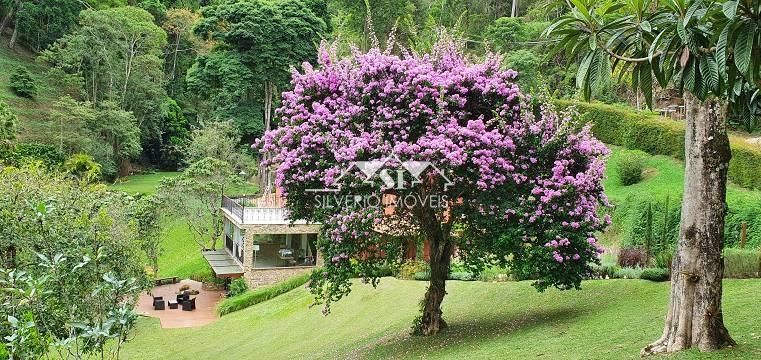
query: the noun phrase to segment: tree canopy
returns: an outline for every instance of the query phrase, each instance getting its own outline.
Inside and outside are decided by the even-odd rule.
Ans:
[[[607,148],[591,137],[588,128],[578,131],[567,116],[556,114],[548,105],[529,106],[514,81],[516,72],[502,69],[494,56],[479,64],[470,64],[452,42],[441,41],[430,55],[396,57],[375,48],[366,53],[355,52],[350,58],[340,60],[324,45],[316,68],[306,65],[303,74],[293,74],[294,90],[285,93],[279,115],[281,127],[265,134],[260,150],[275,154],[270,163],[276,164],[276,185],[282,189],[292,218],[323,223],[319,246],[327,264],[313,275],[310,286],[319,301],[328,305],[350,292],[350,278],[356,273],[376,284],[381,268],[399,253],[404,240],[389,240],[388,233],[418,233],[430,242],[431,279],[418,329],[428,335],[445,328],[440,309],[451,254],[456,250],[476,272],[487,264],[498,264],[535,277],[538,290],[553,286],[563,289],[576,288],[599,253],[594,234],[606,224],[598,212],[600,203],[605,203],[601,182]],[[359,161],[376,170],[386,165],[413,167],[405,177],[376,184],[368,183],[366,169]],[[372,205],[372,200],[389,197],[418,200],[411,204],[393,202],[393,216],[387,216],[388,206]],[[319,202],[312,189],[335,189]]]

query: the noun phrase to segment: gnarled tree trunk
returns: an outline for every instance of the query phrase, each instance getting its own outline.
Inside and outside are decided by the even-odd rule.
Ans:
[[[446,294],[446,280],[448,276],[450,268],[452,245],[446,232],[432,209],[426,209],[420,218],[422,231],[429,238],[430,270],[430,282],[424,298],[420,323],[418,325],[420,334],[425,335],[432,335],[437,333],[447,327],[442,315],[441,306],[443,299]]]
[[[685,151],[686,167],[678,247],[672,266],[670,303],[662,337],[642,350],[642,355],[667,352],[675,352],[695,346],[702,351],[710,351],[734,344],[723,322],[721,302],[722,291],[723,261],[722,253],[726,204],[725,200],[728,164],[731,156],[724,115],[721,105],[715,100],[701,101],[691,94],[685,93],[687,127],[685,137]]]

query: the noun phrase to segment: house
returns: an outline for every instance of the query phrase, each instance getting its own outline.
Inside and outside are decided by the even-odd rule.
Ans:
[[[220,250],[204,251],[203,255],[209,263],[217,278],[235,278],[244,277],[251,288],[269,285],[302,273],[309,272],[321,262],[317,252],[316,243],[320,225],[298,221],[292,222],[288,219],[282,198],[277,193],[260,197],[223,197],[221,210],[223,215],[224,233],[224,248]]]

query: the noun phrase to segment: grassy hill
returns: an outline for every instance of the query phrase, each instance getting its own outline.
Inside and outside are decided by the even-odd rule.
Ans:
[[[6,46],[7,42],[5,38],[0,38],[0,45],[0,92],[0,100],[8,104],[19,119],[19,136],[22,141],[38,140],[45,137],[45,121],[49,118],[51,105],[64,95],[47,75],[47,67],[43,64],[35,62],[34,55],[20,48],[10,49]],[[24,66],[31,72],[36,82],[38,93],[34,99],[29,99],[17,96],[9,86],[9,79],[15,66]]]
[[[554,289],[539,294],[526,282],[491,283],[450,281],[443,309],[450,328],[434,337],[412,337],[407,334],[425,287],[425,283],[384,278],[377,290],[368,285],[355,285],[353,293],[336,304],[328,317],[321,316],[319,307],[309,308],[311,294],[300,288],[274,299],[224,317],[214,323],[200,328],[182,329],[161,329],[157,320],[147,318],[140,321],[133,340],[128,343],[123,353],[126,359],[244,359],[359,358],[379,359],[402,358],[458,359],[637,359],[641,348],[661,334],[670,284],[633,280],[587,281],[583,290],[563,292]],[[757,321],[757,295],[761,290],[761,280],[727,280],[725,284],[724,301],[725,321],[739,347],[708,355],[690,351],[668,359],[716,359],[725,358],[756,359],[761,357],[761,325]]]

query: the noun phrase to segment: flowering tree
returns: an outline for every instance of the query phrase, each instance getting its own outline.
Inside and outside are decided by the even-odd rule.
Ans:
[[[309,286],[328,313],[330,304],[350,292],[350,278],[358,276],[376,285],[382,267],[395,259],[403,244],[400,238],[392,234],[415,233],[429,241],[431,276],[417,328],[421,334],[433,334],[446,326],[440,309],[452,255],[459,255],[474,272],[488,265],[502,265],[537,279],[534,284],[540,291],[553,286],[563,289],[578,288],[591,263],[596,263],[601,250],[593,234],[607,224],[598,214],[599,205],[606,203],[601,182],[607,149],[590,135],[589,129],[576,127],[567,116],[558,115],[549,106],[528,103],[515,84],[516,71],[501,70],[499,59],[493,56],[478,64],[469,64],[451,41],[441,41],[430,54],[395,56],[375,48],[366,53],[354,51],[351,57],[337,61],[334,51],[322,45],[318,69],[304,63],[304,73],[293,72],[293,90],[283,94],[283,105],[278,111],[280,127],[266,134],[258,147],[275,155],[270,163],[276,166],[276,185],[281,189],[292,217],[323,223],[319,246],[326,265],[314,273]]]

